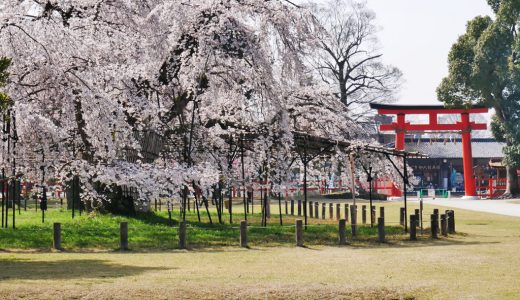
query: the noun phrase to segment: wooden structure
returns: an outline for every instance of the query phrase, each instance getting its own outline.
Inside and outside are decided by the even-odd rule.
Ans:
[[[308,209],[307,193],[308,189],[307,170],[308,164],[314,159],[323,155],[332,155],[337,151],[341,151],[345,153],[361,153],[365,152],[381,154],[386,157],[399,174],[403,181],[403,191],[405,203],[405,210],[407,205],[405,192],[409,184],[408,174],[406,162],[406,158],[427,158],[427,156],[420,153],[388,148],[382,146],[360,143],[355,144],[346,140],[336,140],[322,137],[314,136],[304,132],[297,131],[293,131],[294,147],[293,151],[297,153],[303,165],[303,185],[304,203],[303,208],[304,224],[307,225]],[[240,152],[243,156],[244,150],[253,151],[252,146],[247,144],[260,136],[256,133],[248,133],[237,137],[228,136],[227,142],[233,144],[239,141],[238,146],[243,149]],[[402,171],[392,159],[392,157],[400,157],[404,162]],[[373,179],[372,168],[363,166],[368,178],[369,183]],[[372,184],[370,183],[370,207],[372,207]],[[281,210],[281,201],[279,197],[280,212]],[[246,201],[244,197],[244,208],[246,205]],[[405,221],[405,230],[407,230],[407,225]],[[263,204],[267,207],[267,202]],[[246,190],[245,185],[242,189]],[[243,210],[247,214],[245,209]]]

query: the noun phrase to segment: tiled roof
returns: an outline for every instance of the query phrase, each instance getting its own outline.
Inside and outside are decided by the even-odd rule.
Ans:
[[[459,138],[456,143],[448,141],[445,143],[442,141],[433,142],[430,144],[429,140],[422,139],[418,144],[417,140],[413,141],[406,140],[405,149],[407,151],[414,152],[416,151],[427,155],[431,158],[462,158],[462,144]],[[472,152],[473,158],[503,158],[504,156],[502,149],[505,145],[505,143],[501,143],[488,139],[476,139],[472,141]]]

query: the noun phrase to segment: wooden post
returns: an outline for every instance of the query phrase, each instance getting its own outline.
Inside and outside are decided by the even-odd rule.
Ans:
[[[298,216],[301,216],[302,210],[302,201],[300,200],[298,200],[298,204],[297,208]]]
[[[455,232],[455,226],[454,211],[452,210],[446,210],[447,221],[448,233],[450,234],[454,234]]]
[[[384,217],[380,217],[379,219],[378,217],[378,240],[380,243],[384,243],[385,241],[385,232]]]
[[[443,215],[440,215],[441,222],[441,234],[444,236],[448,236],[447,223],[446,215],[445,214],[441,214]]]
[[[433,212],[436,216],[437,222],[436,220],[437,228],[437,233],[441,232],[440,231],[440,227],[439,214],[439,209],[434,209]]]
[[[54,231],[53,240],[53,245],[54,249],[58,250],[62,250],[61,243],[61,223],[54,223],[53,226],[53,233]]]
[[[437,215],[433,214],[431,214],[431,237],[434,238],[438,238],[438,223],[437,225],[438,220]]]
[[[351,208],[351,220],[352,236],[356,236],[357,234],[357,205],[352,205]]]
[[[345,245],[346,243],[346,223],[345,219],[341,219],[340,221],[339,219],[339,244],[341,245]]]
[[[301,247],[304,245],[303,240],[303,223],[301,219],[297,219],[296,222],[296,228],[295,232],[296,238],[296,246]]]
[[[376,208],[375,206],[371,206],[371,211],[370,218],[371,228],[375,222],[376,218]]]
[[[185,221],[181,221],[179,224],[179,248],[182,249],[186,249],[186,223]]]
[[[404,226],[404,219],[406,218],[405,213],[405,209],[404,207],[400,207],[400,225]]]
[[[455,233],[456,233],[455,226],[455,213],[453,209],[451,212],[452,228],[452,232]]]
[[[291,200],[290,211],[291,211],[291,215],[294,215],[294,200]]]
[[[266,214],[264,222],[266,225],[267,221],[267,218],[271,218],[271,198],[269,195],[270,192],[269,192],[267,188],[266,187],[264,194],[265,200],[264,198],[265,206],[265,212]],[[230,211],[230,219],[232,215]],[[230,210],[232,207],[232,205],[230,205]],[[232,202],[230,198],[230,203]],[[231,220],[230,223],[232,223]]]
[[[314,210],[315,214],[315,218],[318,219],[319,219],[319,203],[317,202],[313,203],[315,204],[315,212]]]
[[[288,201],[286,200],[284,200],[285,204],[285,214],[288,215]]]
[[[349,221],[349,204],[347,203],[345,203],[344,207],[345,219],[348,224]]]
[[[416,234],[417,224],[417,216],[415,215],[410,215],[410,240],[414,241],[417,240]]]
[[[128,250],[128,223],[126,222],[121,222],[120,225],[120,249],[121,251]]]
[[[493,195],[493,178],[491,177],[489,177],[489,188],[488,186],[489,190],[489,193],[490,197],[493,197],[494,193]]]
[[[311,200],[309,203],[309,214],[310,218],[314,218],[313,207],[313,203]]]
[[[244,248],[248,248],[247,231],[247,222],[246,220],[242,220],[240,223],[240,246]]]
[[[367,207],[366,205],[362,205],[362,223],[365,224],[366,224],[367,218]]]
[[[420,224],[421,234],[423,234],[423,228],[424,230],[423,225],[423,201],[421,197],[420,200]]]
[[[419,226],[420,218],[420,209],[415,209],[414,211],[416,218],[416,225]]]
[[[167,203],[168,216],[169,220],[168,222],[169,226],[172,226],[172,214],[173,206],[171,201],[169,199]]]
[[[341,219],[341,210],[340,205],[338,202],[336,205],[336,219],[339,220]]]
[[[322,203],[322,219],[325,219],[326,215],[326,203]]]
[[[333,204],[331,203],[329,203],[329,219],[333,219],[334,216],[332,215],[334,215],[333,210]]]
[[[385,211],[384,206],[381,206],[380,209],[380,218],[385,218]]]

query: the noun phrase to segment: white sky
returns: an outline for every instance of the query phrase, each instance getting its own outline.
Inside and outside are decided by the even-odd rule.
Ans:
[[[367,0],[367,6],[376,13],[376,24],[382,28],[378,35],[384,62],[398,67],[403,73],[405,81],[399,97],[399,103],[408,104],[431,104],[436,103],[436,95],[435,90],[441,80],[448,73],[447,58],[451,46],[465,30],[466,22],[478,15],[493,15],[485,0]]]

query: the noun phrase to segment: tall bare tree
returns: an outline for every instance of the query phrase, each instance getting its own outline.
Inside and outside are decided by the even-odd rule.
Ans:
[[[379,50],[377,38],[377,28],[374,24],[375,14],[367,8],[366,3],[352,0],[330,0],[323,5],[310,5],[314,12],[322,29],[317,42],[319,51],[311,55],[310,62],[318,74],[319,78],[337,89],[337,98],[350,110],[352,119],[357,119],[366,113],[368,103],[375,102],[390,102],[395,99],[395,94],[400,86],[402,74],[398,68],[390,65],[385,65],[382,61],[382,54]]]

